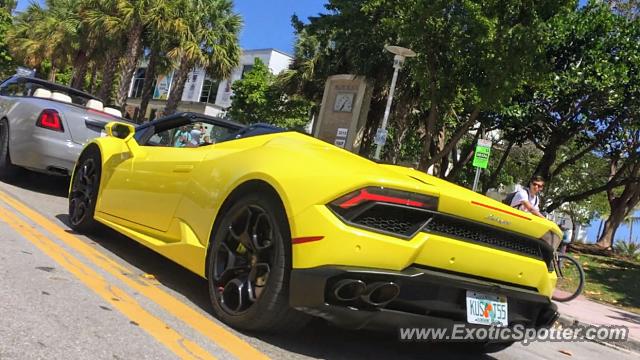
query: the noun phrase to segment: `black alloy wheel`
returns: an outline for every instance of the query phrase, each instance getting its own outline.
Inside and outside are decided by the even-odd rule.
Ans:
[[[274,230],[273,219],[267,214],[265,209],[257,205],[248,205],[234,211],[230,216],[230,224],[213,254],[215,266],[213,270],[213,280],[218,292],[218,300],[222,308],[231,315],[238,315],[248,310],[261,296],[268,280],[271,269],[275,262],[274,241]]]
[[[101,173],[101,167],[98,155],[94,152],[89,152],[79,160],[73,175],[71,190],[69,196],[69,220],[72,228],[77,231],[84,232],[90,232],[95,224],[94,215]]]
[[[307,316],[291,308],[288,301],[288,286],[291,264],[289,227],[282,206],[272,197],[254,193],[243,196],[223,213],[214,229],[209,257],[208,278],[211,301],[216,315],[229,325],[241,329],[274,332],[299,328],[309,320]]]

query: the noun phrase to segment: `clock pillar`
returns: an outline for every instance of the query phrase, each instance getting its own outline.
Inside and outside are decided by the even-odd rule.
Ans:
[[[364,77],[352,75],[333,75],[328,78],[326,82],[321,106],[318,118],[313,127],[313,135],[320,139],[353,152],[357,153],[361,145],[372,93],[372,87]]]

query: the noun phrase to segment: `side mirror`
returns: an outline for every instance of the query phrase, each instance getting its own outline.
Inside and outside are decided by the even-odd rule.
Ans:
[[[135,127],[130,124],[115,121],[109,123],[105,125],[105,131],[108,136],[115,137],[123,140],[132,156],[139,156],[144,153],[134,138],[135,132]]]
[[[114,121],[109,123],[105,125],[105,131],[108,136],[110,136],[122,139],[127,142],[134,136],[135,132],[135,127],[130,124],[123,123]]]

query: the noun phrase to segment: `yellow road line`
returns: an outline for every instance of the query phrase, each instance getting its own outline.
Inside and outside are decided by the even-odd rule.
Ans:
[[[226,329],[161,289],[153,282],[141,277],[134,280],[126,275],[132,272],[118,264],[61,227],[2,191],[0,191],[0,199],[8,204],[77,251],[109,273],[140,293],[156,303],[168,312],[213,341],[219,346],[240,359],[268,359],[268,357]]]
[[[30,241],[43,252],[76,277],[87,286],[124,315],[181,358],[186,359],[216,359],[212,355],[191,340],[187,339],[171,328],[164,322],[148,312],[134,299],[121,289],[111,284],[98,274],[26,222],[15,215],[11,214],[4,207],[0,207],[0,218],[21,235]]]

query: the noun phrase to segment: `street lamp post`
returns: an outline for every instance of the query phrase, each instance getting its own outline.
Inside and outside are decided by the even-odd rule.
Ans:
[[[410,49],[398,46],[387,46],[384,48],[391,53],[395,54],[393,68],[394,66],[394,71],[383,118],[381,126],[377,131],[375,142],[377,145],[374,157],[376,160],[380,160],[381,151],[386,141],[387,134],[386,133],[386,128],[393,98],[399,70],[402,68],[405,58],[416,56],[416,53]]]

